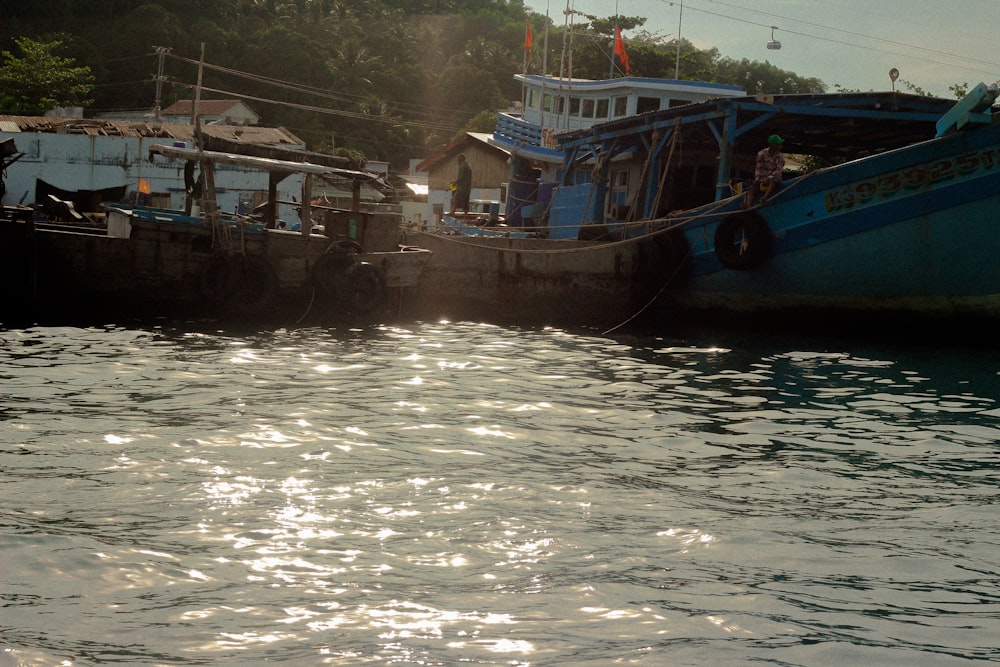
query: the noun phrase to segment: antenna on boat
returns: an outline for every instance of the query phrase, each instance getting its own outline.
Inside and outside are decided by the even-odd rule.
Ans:
[[[899,70],[894,67],[889,70],[888,74],[891,81],[892,87],[892,92],[895,93],[895,83],[899,75]]]
[[[781,50],[781,42],[774,38],[774,32],[779,27],[771,25],[771,40],[767,42],[767,49],[772,50]]]

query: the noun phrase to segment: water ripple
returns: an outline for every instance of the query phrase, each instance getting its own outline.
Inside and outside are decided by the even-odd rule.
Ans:
[[[40,328],[0,331],[0,506],[4,659],[33,664],[565,664],[949,664],[1000,660],[996,500],[1000,407],[1000,357],[990,350],[938,351],[847,344],[826,350],[781,340],[606,338],[579,333],[442,322],[356,330],[309,329],[242,332],[162,328]]]

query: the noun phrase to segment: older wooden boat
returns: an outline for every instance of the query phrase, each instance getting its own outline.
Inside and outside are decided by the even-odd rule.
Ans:
[[[346,321],[383,317],[399,308],[406,290],[415,286],[431,252],[401,245],[398,215],[310,207],[312,178],[338,179],[359,188],[372,174],[316,164],[156,144],[149,149],[152,156],[177,162],[181,171],[185,162],[199,162],[205,186],[199,214],[131,205],[107,205],[105,226],[99,228],[37,223],[27,207],[5,207],[0,226],[0,256],[5,294],[2,322],[22,318],[62,319],[77,316],[135,317],[172,316],[294,321],[313,316],[318,321]],[[269,172],[272,188],[270,201],[257,216],[240,216],[219,211],[214,202],[213,165],[225,163]],[[274,185],[292,173],[304,174],[299,231],[278,229]]]

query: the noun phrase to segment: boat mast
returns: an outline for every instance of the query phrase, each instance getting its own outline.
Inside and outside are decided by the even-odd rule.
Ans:
[[[204,179],[199,203],[203,218],[210,223],[213,229],[213,244],[217,243],[226,252],[231,252],[232,244],[228,226],[217,224],[219,220],[214,178],[214,166],[211,161],[203,157],[204,144],[201,126],[200,111],[200,103],[205,53],[205,43],[201,42],[200,56],[192,115],[196,148],[199,152],[200,178]]]
[[[540,124],[543,129],[545,126],[545,108],[544,103],[547,72],[548,39],[549,35],[549,7],[547,3],[545,32],[543,42],[543,54],[541,76],[541,86],[539,102],[539,106],[541,123]]]
[[[615,51],[614,46],[611,51],[610,62],[610,74],[609,78],[614,80],[615,76]],[[615,7],[615,39],[618,33],[619,9],[618,5],[618,1],[616,0]]]
[[[575,10],[571,8],[571,0],[567,0],[564,12],[564,28],[562,49],[558,81],[557,92],[552,98],[551,113],[555,119],[554,126],[558,128],[560,125],[560,114],[557,113],[558,107],[557,101],[560,97],[562,92],[563,80],[566,72],[567,60],[567,48],[572,39],[573,17]],[[543,98],[543,128],[544,126],[544,96]]]
[[[572,93],[573,59],[573,43],[574,33],[572,27],[576,27],[571,23],[571,29],[569,33],[569,52],[568,57],[566,97],[562,98],[562,90],[560,89],[559,99],[561,104],[564,104],[564,113],[560,115],[565,119],[565,129],[569,129],[569,99]]]
[[[205,43],[201,42],[200,55],[192,112],[192,123],[194,127],[194,135],[196,147],[199,151],[203,150],[200,120],[199,112],[203,73],[205,50]]]
[[[679,67],[681,44],[681,32],[683,12],[683,0],[680,0],[680,10],[678,27],[676,52],[675,61],[675,80],[679,80]]]

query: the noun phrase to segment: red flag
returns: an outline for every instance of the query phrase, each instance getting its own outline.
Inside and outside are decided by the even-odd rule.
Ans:
[[[533,36],[531,28],[530,21],[526,18],[526,25],[525,42],[524,49],[530,51],[533,46]]]
[[[620,28],[616,25],[615,34],[614,55],[617,56],[624,67],[626,74],[630,73],[629,60],[621,35]]]

